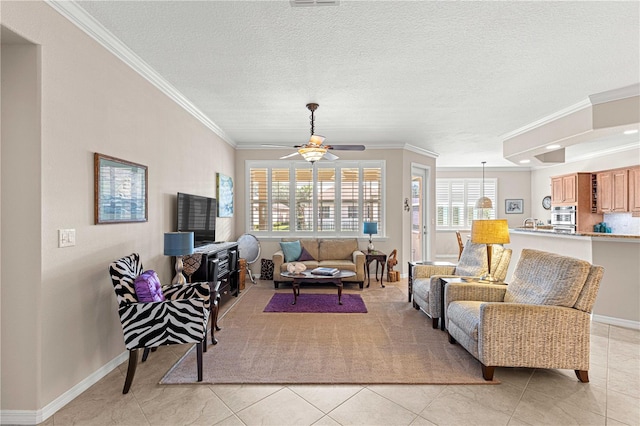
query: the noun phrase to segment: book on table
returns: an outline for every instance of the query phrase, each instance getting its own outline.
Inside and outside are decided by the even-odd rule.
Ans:
[[[315,275],[333,276],[339,274],[339,270],[335,268],[321,267],[319,267],[312,270],[311,273]]]

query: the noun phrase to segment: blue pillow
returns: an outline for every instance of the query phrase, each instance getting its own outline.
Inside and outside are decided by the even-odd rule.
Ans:
[[[138,299],[138,302],[146,303],[151,302],[158,302],[166,300],[162,291],[160,282],[156,272],[152,270],[149,270],[144,272],[136,278],[134,283],[136,295]]]
[[[301,254],[302,249],[300,241],[294,241],[292,242],[280,242],[281,248],[284,254],[284,259],[285,263],[290,262],[297,261]]]

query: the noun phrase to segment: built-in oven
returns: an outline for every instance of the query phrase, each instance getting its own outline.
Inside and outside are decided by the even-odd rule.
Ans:
[[[553,227],[554,231],[558,232],[575,233],[576,231],[576,206],[553,206],[551,214],[551,224]]]

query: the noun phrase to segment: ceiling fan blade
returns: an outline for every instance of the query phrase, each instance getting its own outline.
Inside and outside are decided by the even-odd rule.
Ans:
[[[288,155],[281,157],[279,158],[282,159],[286,159],[300,154],[296,151],[297,152],[294,152]]]
[[[326,148],[336,150],[357,151],[364,151],[366,146],[362,145],[326,145]]]
[[[338,156],[327,151],[324,155],[323,158],[324,158],[331,161],[339,159],[339,157]]]

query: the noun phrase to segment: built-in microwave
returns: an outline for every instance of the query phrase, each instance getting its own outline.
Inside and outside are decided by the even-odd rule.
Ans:
[[[576,206],[556,206],[552,208],[551,217],[551,224],[556,232],[563,232],[574,233],[576,230]]]

